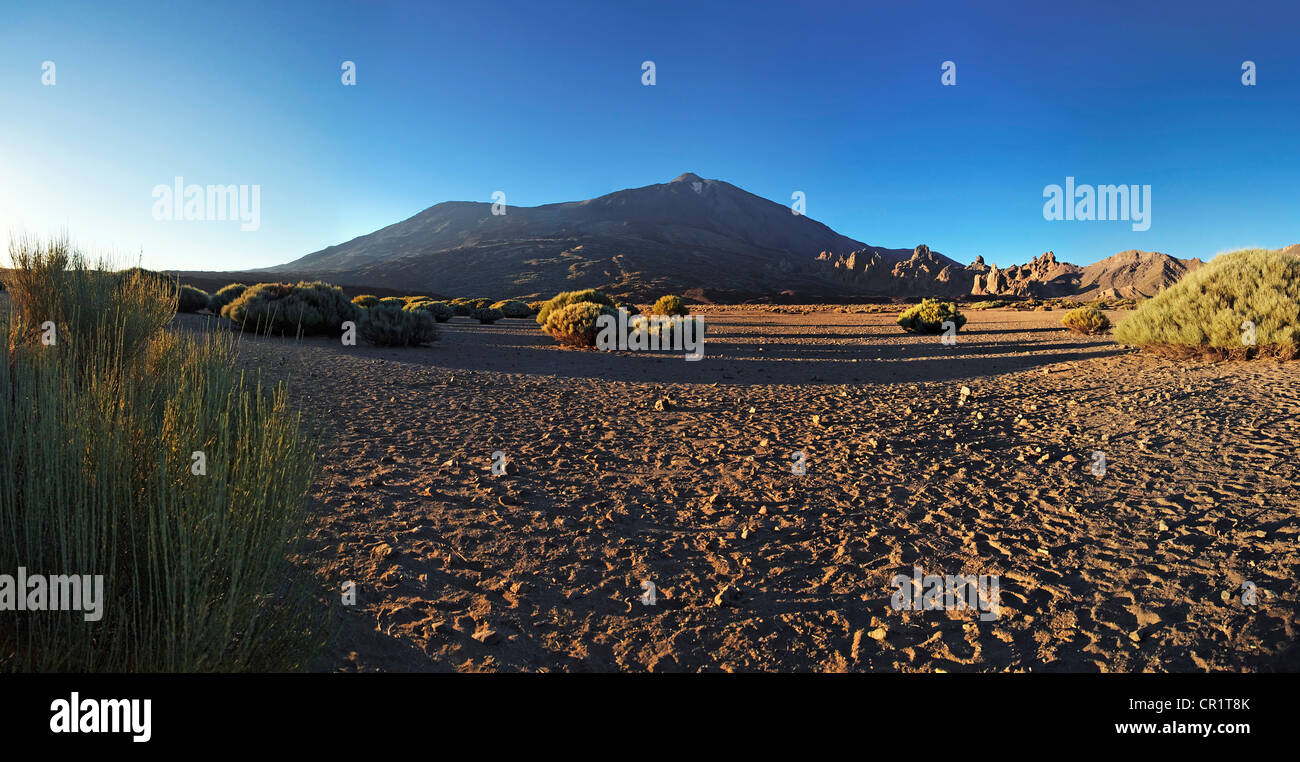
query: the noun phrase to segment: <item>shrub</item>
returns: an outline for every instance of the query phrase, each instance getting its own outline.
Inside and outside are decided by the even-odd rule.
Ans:
[[[933,299],[924,299],[921,303],[913,306],[900,313],[897,322],[905,331],[936,334],[944,331],[943,322],[952,320],[959,331],[966,322],[966,317],[962,315],[954,302],[943,302]]]
[[[533,301],[527,303],[529,308],[534,316],[537,314],[546,302],[546,300],[539,300]]]
[[[533,317],[534,312],[528,305],[521,301],[508,299],[497,302],[491,306],[501,311],[504,317],[509,318],[528,318]]]
[[[451,306],[443,302],[438,302],[430,301],[428,302],[420,302],[407,305],[405,309],[410,310],[419,310],[427,312],[439,323],[447,322],[455,313]]]
[[[689,310],[680,296],[674,295],[664,295],[657,300],[649,312],[653,315],[685,315],[689,314]]]
[[[357,327],[359,336],[369,343],[380,346],[413,346],[427,344],[438,339],[438,334],[434,316],[427,311],[420,309],[404,309],[399,305],[382,301],[367,309],[358,321]]]
[[[221,315],[225,307],[239,297],[247,288],[246,284],[236,283],[232,283],[223,287],[210,296],[208,306],[209,311],[214,314]]]
[[[292,560],[304,533],[315,446],[303,433],[283,387],[267,390],[239,370],[232,337],[172,335],[163,329],[175,308],[175,291],[168,283],[142,276],[89,271],[81,257],[57,242],[48,246],[16,244],[13,312],[8,317],[22,324],[43,313],[62,327],[55,347],[0,353],[0,474],[0,569],[103,575],[102,618],[87,623],[81,611],[50,611],[38,616],[0,616],[0,671],[281,671],[303,669],[323,646],[325,629],[311,579],[296,572]],[[192,473],[193,451],[205,454],[205,474]],[[25,338],[20,324],[7,326],[19,340]]]
[[[1000,308],[1007,306],[1007,302],[1003,300],[986,300],[971,304],[968,308],[974,310],[984,310]]]
[[[474,308],[471,303],[459,300],[455,300],[449,304],[453,311],[454,315],[468,317]]]
[[[1268,354],[1287,359],[1295,357],[1300,344],[1300,259],[1277,251],[1246,250],[1220,255],[1153,297],[1144,301],[1131,316],[1117,324],[1112,334],[1117,342],[1138,346],[1166,355],[1246,358]]]
[[[352,298],[351,302],[359,307],[366,308],[372,307],[380,301],[378,296],[367,294],[363,294]]]
[[[362,310],[350,302],[339,288],[322,282],[301,282],[295,285],[268,283],[253,285],[225,308],[224,315],[248,328],[261,332],[300,335],[315,335],[339,332],[344,321],[356,320]]]
[[[188,285],[180,286],[177,311],[181,313],[195,313],[208,308],[210,296],[206,291]]]
[[[547,334],[561,343],[576,346],[595,346],[598,331],[597,318],[602,314],[617,315],[616,310],[608,305],[590,302],[579,302],[551,309],[548,313],[546,323],[541,327]]]
[[[140,354],[151,338],[168,325],[177,309],[178,289],[170,279],[137,268],[114,274],[101,262],[96,270],[64,238],[41,243],[33,239],[11,240],[9,251],[13,266],[7,277],[13,318],[9,326],[9,347],[41,347],[42,325],[48,321],[55,324],[56,353],[76,347],[121,346],[122,358],[131,359]]]
[[[539,325],[545,326],[551,312],[569,305],[586,302],[611,307],[615,306],[614,301],[601,292],[594,289],[586,289],[586,290],[563,292],[545,302],[537,312],[536,320]]]
[[[1061,323],[1064,327],[1076,333],[1087,335],[1092,335],[1105,332],[1110,326],[1110,321],[1101,311],[1092,307],[1082,307],[1071,310],[1063,317]]]
[[[470,316],[473,319],[477,320],[482,324],[491,324],[503,317],[503,310],[490,307],[478,307],[472,310]]]

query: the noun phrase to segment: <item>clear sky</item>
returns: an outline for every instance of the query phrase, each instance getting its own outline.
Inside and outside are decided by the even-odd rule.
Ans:
[[[0,0],[0,230],[46,235],[64,230],[87,251],[175,269],[235,269],[273,265],[377,229],[443,200],[488,200],[499,189],[513,206],[575,200],[668,180],[686,171],[729,182],[783,204],[803,190],[809,216],[873,246],[910,247],[922,242],[961,261],[1018,263],[1049,249],[1082,265],[1130,247],[1204,259],[1226,249],[1300,243],[1300,5],[1292,0],[1021,2],[875,2],[610,0],[584,2],[86,2]],[[1151,185],[1151,229],[1137,233],[1127,221],[1045,221],[1043,189],[1069,176],[1081,184]],[[260,228],[243,232],[238,221],[155,221],[153,188],[178,176],[188,183],[260,185]],[[941,85],[942,62],[956,63],[956,86]],[[1257,64],[1257,85],[1242,85],[1242,62]],[[356,86],[340,82],[345,59],[356,63]],[[642,85],[642,61],[655,62],[656,85]],[[55,85],[42,84],[45,61],[54,62]]]

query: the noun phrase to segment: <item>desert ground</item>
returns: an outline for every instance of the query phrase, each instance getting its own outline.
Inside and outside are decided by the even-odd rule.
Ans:
[[[337,339],[243,338],[241,356],[249,368],[288,382],[321,440],[310,540],[301,561],[334,601],[344,580],[357,582],[358,603],[339,610],[339,634],[315,668],[328,671],[1293,671],[1299,668],[1296,581],[1300,558],[1300,472],[1293,453],[1300,438],[1300,363],[1178,362],[1137,354],[1101,337],[1079,337],[1059,328],[1060,312],[973,311],[955,346],[900,331],[891,315],[827,310],[800,314],[703,307],[709,329],[703,361],[667,354],[578,350],[558,347],[528,319],[481,325],[456,317],[429,348],[344,347]],[[915,567],[934,574],[998,574],[1000,616],[983,622],[972,611],[894,611],[890,579]],[[792,474],[791,452],[806,453],[806,474]],[[656,585],[656,606],[642,603],[643,579]],[[508,473],[493,476],[491,455],[505,453]],[[1105,475],[1093,475],[1094,450],[1105,454]]]

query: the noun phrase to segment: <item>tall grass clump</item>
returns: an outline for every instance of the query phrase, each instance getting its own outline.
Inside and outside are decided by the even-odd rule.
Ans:
[[[41,336],[54,339],[54,346],[117,346],[125,359],[132,359],[141,353],[149,341],[168,324],[176,312],[179,289],[172,280],[139,268],[113,274],[105,268],[93,269],[70,245],[66,238],[52,240],[47,243],[25,238],[11,240],[9,250],[12,267],[8,276],[12,312],[8,334],[10,351],[21,352],[41,344]],[[46,330],[46,324],[52,324],[53,332]]]
[[[943,302],[933,299],[925,299],[921,302],[901,312],[897,320],[899,326],[910,332],[937,334],[943,332],[943,322],[952,321],[958,331],[968,320],[959,310],[955,302]]]
[[[103,575],[100,619],[88,622],[82,610],[6,612],[0,618],[0,671],[281,671],[301,668],[322,648],[322,620],[309,587],[291,562],[303,532],[314,450],[282,388],[267,388],[237,371],[234,338],[213,334],[177,335],[163,330],[177,303],[169,284],[133,274],[121,279],[90,267],[61,240],[45,245],[24,241],[11,244],[14,292],[11,309],[0,313],[0,326],[10,341],[0,360],[0,550],[0,573],[14,575],[20,566],[30,575]]]
[[[1300,258],[1269,250],[1244,250],[1218,256],[1180,279],[1177,283],[1142,303],[1131,316],[1117,325],[1112,334],[1118,343],[1138,346],[1156,353],[1180,357],[1245,358],[1268,356],[1292,360],[1300,349]]]

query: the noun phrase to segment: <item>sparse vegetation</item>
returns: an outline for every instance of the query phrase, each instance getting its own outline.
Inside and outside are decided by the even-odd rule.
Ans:
[[[290,560],[304,532],[306,496],[313,469],[314,446],[304,435],[283,388],[265,389],[236,369],[233,338],[180,336],[164,330],[177,305],[174,283],[137,272],[122,275],[91,267],[62,240],[43,245],[26,241],[11,243],[13,307],[0,315],[0,328],[9,336],[9,351],[0,353],[0,456],[0,567],[10,572],[20,566],[43,573],[103,575],[102,617],[91,622],[78,610],[0,617],[0,671],[283,671],[303,668],[323,645],[322,607]],[[39,327],[46,319],[55,323],[57,343],[42,344]]]
[[[1062,318],[1061,323],[1064,327],[1076,333],[1084,335],[1093,335],[1103,333],[1110,328],[1110,320],[1099,310],[1092,307],[1080,307],[1070,311]]]
[[[937,334],[944,331],[943,322],[952,321],[958,331],[968,320],[962,315],[954,302],[943,302],[933,299],[924,299],[921,303],[913,306],[900,313],[897,321],[899,326],[910,332]]]
[[[378,296],[367,294],[363,294],[352,298],[351,302],[359,307],[365,308],[369,308],[377,304],[380,300]]]
[[[968,309],[975,310],[984,310],[1001,308],[1007,306],[1008,302],[1004,300],[986,300],[973,303],[968,306]]]
[[[1273,356],[1288,360],[1295,357],[1300,346],[1300,259],[1277,251],[1245,250],[1218,256],[1141,305],[1132,316],[1118,324],[1113,333],[1116,341],[1171,355],[1243,358]]]

